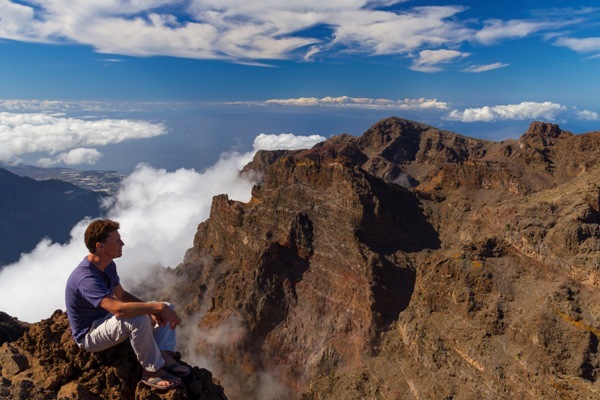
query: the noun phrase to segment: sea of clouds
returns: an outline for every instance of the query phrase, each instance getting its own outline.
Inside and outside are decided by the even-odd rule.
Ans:
[[[113,199],[105,204],[105,217],[117,220],[121,225],[120,233],[125,243],[123,258],[116,260],[124,288],[131,288],[150,278],[150,273],[157,267],[175,267],[182,261],[186,250],[191,247],[198,224],[208,218],[213,195],[226,193],[231,199],[246,201],[250,200],[252,183],[239,176],[239,170],[252,159],[256,151],[263,150],[308,148],[326,139],[320,135],[298,136],[291,134],[272,135],[260,134],[255,138],[252,151],[245,153],[231,152],[222,154],[219,161],[213,166],[202,171],[182,169],[171,172],[142,163],[123,181],[121,189]],[[70,273],[87,254],[83,240],[83,234],[90,220],[84,219],[74,226],[71,232],[71,239],[65,244],[54,243],[45,239],[30,253],[24,254],[18,262],[4,267],[0,272],[0,310],[27,322],[35,322],[49,317],[55,309],[65,309],[64,300],[65,283]]]

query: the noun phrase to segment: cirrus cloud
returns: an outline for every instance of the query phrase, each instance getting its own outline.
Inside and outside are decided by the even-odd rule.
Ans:
[[[455,5],[433,6],[417,6],[406,0],[339,0],[333,3],[311,0],[288,2],[269,0],[257,2],[238,0],[195,0],[181,1],[159,0],[140,1],[124,0],[32,0],[25,2],[14,0],[0,0],[0,38],[29,42],[90,46],[100,53],[141,57],[154,56],[167,56],[198,59],[216,59],[251,65],[264,66],[263,60],[301,60],[312,62],[323,53],[336,56],[346,53],[370,56],[395,55],[411,59],[417,54],[411,69],[424,72],[436,72],[441,70],[437,64],[454,62],[462,57],[450,57],[433,64],[427,62],[425,51],[453,51],[463,45],[473,43],[492,45],[507,39],[521,39],[540,32],[550,35],[558,35],[561,28],[583,20],[587,14],[575,10],[552,16],[544,15],[528,20],[504,20],[493,18],[481,21],[461,16],[469,7]],[[108,57],[103,62],[119,62],[119,58]]]
[[[509,64],[497,62],[497,63],[488,64],[484,65],[473,65],[463,69],[463,72],[476,73],[486,72],[489,71],[509,66]]]
[[[446,64],[458,59],[464,58],[470,55],[469,53],[465,53],[454,50],[448,50],[443,49],[439,50],[424,50],[420,52],[418,57],[414,61],[410,69],[422,72],[438,72],[443,69],[438,64]]]
[[[486,20],[483,28],[474,35],[474,39],[478,42],[485,45],[491,45],[501,40],[508,39],[517,39],[522,38],[539,31],[558,28],[567,23],[572,23],[572,21],[566,22],[528,21],[530,20],[513,20],[505,21],[494,19]]]

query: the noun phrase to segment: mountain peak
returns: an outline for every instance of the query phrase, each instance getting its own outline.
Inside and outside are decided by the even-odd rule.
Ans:
[[[551,139],[567,136],[572,136],[572,133],[563,130],[556,124],[545,122],[535,121],[530,124],[528,129],[523,136],[526,137],[533,137],[535,136],[545,138],[553,138]]]

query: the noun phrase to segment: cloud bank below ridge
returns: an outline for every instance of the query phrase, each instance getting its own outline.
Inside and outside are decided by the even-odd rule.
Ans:
[[[172,172],[141,164],[124,180],[121,190],[107,207],[106,216],[121,223],[121,234],[125,243],[124,256],[116,261],[125,287],[131,288],[147,278],[152,269],[161,266],[176,266],[182,261],[186,250],[191,247],[198,224],[208,217],[213,195],[227,193],[231,199],[248,202],[253,184],[239,177],[239,170],[251,160],[256,150],[293,149],[311,147],[325,138],[316,135],[305,137],[288,134],[280,135],[263,135],[256,138],[253,151],[246,153],[227,153],[213,166],[201,172],[183,168]],[[4,267],[0,272],[0,310],[27,322],[34,322],[47,317],[56,309],[64,309],[64,285],[69,274],[87,253],[83,241],[83,235],[89,221],[84,219],[72,229],[70,242],[63,244],[53,243],[46,239],[39,243],[35,250],[22,256],[19,262]]]

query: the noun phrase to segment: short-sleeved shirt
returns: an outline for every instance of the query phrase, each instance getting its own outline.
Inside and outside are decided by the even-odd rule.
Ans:
[[[85,336],[90,329],[94,321],[105,317],[110,313],[99,305],[103,298],[113,295],[115,285],[119,285],[120,280],[117,272],[115,263],[111,262],[103,272],[97,268],[86,256],[70,275],[67,281],[65,293],[65,297],[67,313],[74,339],[78,343],[82,343]]]

